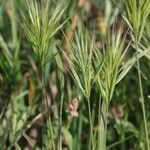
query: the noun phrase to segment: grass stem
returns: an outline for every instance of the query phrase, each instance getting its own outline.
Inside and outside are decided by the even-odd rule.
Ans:
[[[99,102],[98,115],[98,149],[100,149],[100,142],[101,138],[100,137],[101,133],[100,129],[101,115],[101,96],[100,94]]]
[[[142,106],[142,110],[144,122],[144,126],[145,130],[146,140],[147,150],[150,150],[149,144],[150,146],[148,134],[147,122],[146,118],[145,105],[144,103],[145,99],[144,101],[143,89],[141,76],[140,69],[140,63],[138,58],[137,61],[138,75],[139,82],[140,94],[141,100],[140,101]],[[138,44],[136,44],[137,50],[137,56],[138,54]]]
[[[100,124],[100,139],[99,143],[100,147],[99,150],[106,150],[106,142],[107,128],[107,119],[108,109],[108,105],[104,100],[102,103],[101,109]]]
[[[61,131],[62,123],[62,119],[63,107],[64,97],[64,93],[62,93],[61,99],[60,110],[60,114],[59,127],[59,131],[58,144],[58,149],[61,150],[62,150],[62,146],[61,148],[62,144]]]
[[[51,117],[49,106],[46,92],[46,86],[44,76],[44,70],[42,64],[41,67],[41,76],[42,84],[43,98],[45,101],[45,106],[47,110],[48,116],[48,124],[50,131],[51,138],[52,144],[52,149],[55,150],[55,145],[53,131]]]
[[[92,150],[94,150],[94,145],[93,132],[93,126],[92,122],[91,109],[89,97],[87,99],[88,105],[88,109],[89,117],[90,127],[90,131],[92,144]]]

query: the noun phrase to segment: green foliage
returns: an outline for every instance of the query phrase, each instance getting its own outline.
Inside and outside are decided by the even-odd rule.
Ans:
[[[150,10],[150,4],[149,0],[101,0],[97,1],[81,0],[76,1],[58,0],[2,0],[0,3],[0,150],[22,149],[51,150],[61,149],[76,150],[84,149],[95,150],[118,149],[149,150],[150,128],[150,101],[150,79],[149,75],[150,65],[150,46],[150,28],[149,24]]]

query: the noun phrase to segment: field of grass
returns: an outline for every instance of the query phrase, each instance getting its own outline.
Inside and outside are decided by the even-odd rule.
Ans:
[[[0,0],[0,150],[150,150],[150,47],[150,0],[44,0]]]

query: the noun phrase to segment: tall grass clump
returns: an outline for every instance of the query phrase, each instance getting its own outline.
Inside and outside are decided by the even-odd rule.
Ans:
[[[79,26],[76,32],[75,31],[75,36],[73,40],[70,43],[69,41],[68,44],[69,54],[63,53],[69,65],[70,70],[72,78],[73,78],[76,84],[86,99],[88,106],[89,119],[90,127],[90,132],[92,144],[92,149],[94,149],[94,143],[92,119],[91,112],[90,99],[91,89],[96,79],[96,73],[100,71],[101,67],[100,66],[101,62],[102,64],[101,59],[99,62],[97,61],[99,68],[97,68],[95,69],[93,65],[93,57],[98,58],[100,58],[98,56],[94,57],[99,53],[96,52],[97,50],[94,44],[94,42],[90,37],[88,33],[85,28],[84,29],[80,23]],[[68,41],[67,36],[66,39]]]
[[[47,112],[49,114],[47,118],[47,125],[50,131],[48,131],[48,137],[52,144],[52,149],[55,149],[55,145],[54,136],[53,130],[51,117],[48,99],[47,99],[45,78],[45,66],[48,62],[52,62],[53,57],[55,57],[54,51],[53,50],[53,46],[55,46],[54,41],[53,39],[58,30],[62,28],[62,27],[65,22],[61,23],[60,22],[62,18],[62,16],[66,8],[66,4],[63,2],[61,2],[54,8],[51,7],[51,1],[47,0],[48,1],[41,1],[39,2],[35,0],[31,1],[27,0],[26,3],[26,9],[22,12],[21,13],[23,20],[24,24],[23,25],[26,36],[31,45],[32,48],[37,58],[37,60],[39,67],[41,79],[42,88],[43,96],[43,100],[45,100],[45,108],[44,108]]]
[[[134,0],[126,0],[128,1],[124,1],[125,10],[126,12],[126,16],[124,17],[126,22],[130,29],[132,38],[135,45],[135,49],[138,56],[139,53],[141,53],[141,45],[142,45],[141,40],[143,37],[143,33],[145,29],[148,17],[150,13],[150,1],[148,0],[140,0],[142,1]],[[148,130],[146,118],[145,106],[144,102],[145,103],[143,92],[143,88],[141,74],[141,69],[139,60],[137,58],[137,64],[138,76],[139,82],[140,100],[142,108],[144,122],[145,130],[146,142],[146,146],[148,150],[150,149],[150,146],[148,134]],[[143,48],[145,50],[146,48],[142,46],[142,50]],[[148,53],[149,48],[149,46],[147,51]]]
[[[108,111],[110,103],[112,99],[116,84],[120,82],[126,75],[135,63],[137,59],[141,58],[144,54],[139,54],[138,57],[134,54],[129,57],[128,54],[128,50],[131,43],[129,43],[125,47],[125,40],[126,36],[121,32],[123,26],[121,26],[121,30],[117,31],[108,32],[108,34],[102,43],[103,43],[103,49],[98,49],[95,45],[94,41],[90,38],[89,34],[85,31],[79,26],[75,33],[75,37],[73,41],[69,43],[68,49],[70,50],[68,55],[64,53],[68,62],[70,68],[71,74],[74,80],[86,98],[88,103],[89,115],[92,143],[92,149],[94,149],[95,144],[93,140],[93,125],[91,117],[91,113],[90,102],[90,98],[91,88],[98,84],[99,88],[100,96],[101,94],[102,100],[100,105],[99,124],[98,149],[102,150],[106,150],[106,143],[107,125]]]
[[[129,43],[125,45],[126,41],[125,40],[126,35],[123,35],[122,30],[120,30],[116,32],[114,30],[112,33],[108,33],[107,37],[106,38],[105,45],[102,51],[101,50],[101,54],[103,58],[103,65],[98,77],[97,80],[102,98],[101,109],[100,119],[99,124],[99,149],[105,150],[106,148],[106,143],[107,127],[108,111],[110,103],[112,99],[113,95],[116,85],[117,84],[123,79],[135,63],[137,58],[138,59],[140,58],[144,55],[140,54],[139,53],[138,57],[134,54],[131,55],[133,56],[129,56],[129,49],[130,43]]]

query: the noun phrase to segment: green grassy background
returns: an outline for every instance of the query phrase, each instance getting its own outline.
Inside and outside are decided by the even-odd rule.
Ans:
[[[21,0],[0,0],[0,150],[11,149],[42,149],[47,150],[52,148],[50,123],[46,118],[47,114],[41,88],[41,69],[39,65],[39,59],[33,51],[32,43],[27,40],[24,28],[24,21],[22,18],[21,13],[25,11],[25,1]],[[85,25],[86,30],[94,34],[94,41],[101,50],[102,44],[101,39],[105,39],[106,31],[112,31],[114,27],[117,31],[122,21],[124,25],[123,30],[124,33],[129,32],[125,40],[127,45],[131,38],[131,33],[128,25],[121,16],[125,16],[125,9],[123,5],[119,0],[115,2],[107,0],[101,0],[85,1],[82,5],[82,0],[75,0],[69,2],[66,9],[58,23],[60,24],[68,19],[61,29],[50,39],[50,49],[52,49],[52,57],[46,64],[44,71],[44,75],[46,94],[48,101],[48,108],[50,112],[51,120],[55,142],[56,149],[71,149],[75,150],[84,149],[90,149],[91,139],[90,128],[87,103],[84,95],[77,86],[69,73],[69,67],[61,52],[60,47],[67,52],[69,51],[64,33],[70,41],[75,36],[74,32],[80,22]],[[138,73],[138,66],[136,63],[122,81],[116,85],[112,99],[109,106],[107,129],[107,149],[116,150],[147,150],[146,145],[146,140],[144,123],[142,109]],[[140,59],[140,71],[141,75],[147,124],[149,137],[150,137],[150,74],[150,55],[148,54]],[[94,138],[95,149],[97,149],[98,115],[99,109],[100,93],[97,84],[91,90],[90,101]],[[149,16],[146,21],[146,26],[143,32],[141,44],[148,48],[150,44]],[[73,101],[78,99],[79,96],[80,101],[77,107],[78,117],[71,117],[69,107]],[[59,2],[56,0],[51,0],[51,8],[55,9]],[[134,44],[129,47],[131,55],[135,51]],[[62,140],[59,140],[60,136]]]

